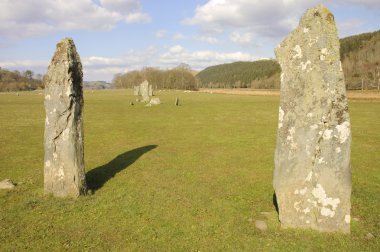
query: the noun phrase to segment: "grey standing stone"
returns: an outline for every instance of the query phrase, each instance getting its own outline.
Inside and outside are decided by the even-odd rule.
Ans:
[[[83,83],[82,65],[73,40],[69,38],[65,38],[57,44],[56,50],[48,69],[47,78],[45,85],[45,109],[46,113],[44,143],[45,152],[44,163],[44,190],[45,194],[52,194],[58,197],[76,197],[86,193],[86,186],[84,162],[83,135],[83,121],[82,117],[83,105]]]
[[[141,95],[143,99],[143,102],[149,102],[149,84],[147,80],[146,80],[140,84],[140,89]]]
[[[134,86],[134,94],[135,96],[139,96],[140,94],[140,86]]]
[[[176,97],[175,102],[175,106],[179,106],[179,99],[180,98]]]
[[[151,98],[153,95],[153,89],[152,85],[149,85],[148,90],[148,94]]]
[[[310,228],[321,231],[338,231],[346,233],[350,233],[351,183],[350,157],[351,133],[344,78],[341,66],[339,50],[339,42],[334,17],[327,8],[322,5],[308,10],[302,18],[298,26],[275,50],[277,58],[282,68],[281,81],[281,90],[274,176],[273,181],[279,209],[279,217],[282,227]]]

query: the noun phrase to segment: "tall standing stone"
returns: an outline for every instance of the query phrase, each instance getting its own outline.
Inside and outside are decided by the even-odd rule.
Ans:
[[[322,5],[308,10],[301,20],[298,27],[276,48],[276,55],[282,69],[281,80],[281,92],[274,176],[273,182],[279,209],[279,218],[283,227],[289,227],[310,228],[322,231],[338,231],[346,233],[350,232],[350,204],[351,188],[350,155],[351,133],[344,79],[340,61],[339,42],[334,17],[327,8]]]
[[[142,96],[144,102],[148,102],[150,98],[149,97],[149,84],[147,80],[146,80],[140,84],[140,92]]]
[[[86,194],[86,185],[84,163],[83,132],[83,122],[82,118],[83,102],[83,93],[82,89],[83,83],[82,65],[73,40],[69,38],[66,38],[57,44],[56,50],[48,69],[47,78],[45,85],[45,109],[46,113],[44,143],[45,152],[44,163],[44,190],[45,194],[52,194],[58,197],[77,197],[82,194]]]

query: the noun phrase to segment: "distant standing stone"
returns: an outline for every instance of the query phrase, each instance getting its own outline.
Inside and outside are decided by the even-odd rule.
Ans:
[[[179,106],[179,99],[180,98],[176,97],[175,102],[175,106]]]
[[[148,90],[148,94],[151,98],[153,95],[153,89],[152,85],[149,85]]]
[[[44,170],[44,190],[45,194],[52,194],[58,197],[76,197],[86,193],[86,184],[84,162],[83,135],[83,120],[82,116],[83,106],[83,78],[81,61],[73,41],[71,38],[66,38],[57,44],[56,50],[48,69],[47,78],[45,85],[45,108],[46,114],[44,147],[45,147]]]
[[[274,176],[273,181],[279,209],[279,218],[283,227],[289,227],[310,228],[322,231],[338,231],[346,233],[350,233],[351,183],[350,157],[351,133],[345,86],[339,51],[339,42],[334,17],[327,8],[322,5],[308,10],[301,20],[298,27],[276,48],[276,55],[282,69],[281,80],[281,91]]]
[[[261,231],[266,231],[268,228],[266,222],[261,220],[256,220],[255,223],[255,227]]]
[[[16,185],[9,179],[4,179],[6,180],[0,181],[0,189],[14,189]]]
[[[133,89],[134,87],[133,91],[134,89],[134,94],[135,96],[139,96],[140,94],[140,86],[134,86]]]
[[[143,102],[149,102],[149,84],[147,80],[144,81],[144,82],[140,84],[140,92],[143,99]]]
[[[159,98],[157,96],[156,98],[153,98],[150,100],[150,104],[153,105],[157,105],[161,104],[161,102]]]

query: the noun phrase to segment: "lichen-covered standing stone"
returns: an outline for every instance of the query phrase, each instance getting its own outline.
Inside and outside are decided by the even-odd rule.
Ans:
[[[48,69],[47,79],[45,85],[45,109],[46,113],[44,143],[45,152],[44,165],[44,190],[45,194],[52,194],[58,197],[75,197],[86,193],[86,185],[84,163],[83,134],[83,122],[82,118],[83,104],[83,99],[82,82],[83,78],[81,62],[72,39],[66,38],[57,44],[56,51],[52,59]]]
[[[142,96],[144,102],[149,102],[149,84],[147,80],[146,80],[140,84],[140,92]]]
[[[281,80],[281,92],[274,176],[273,182],[277,199],[280,220],[283,227],[311,228],[322,231],[340,231],[346,233],[350,232],[350,204],[351,187],[350,154],[351,134],[344,79],[340,61],[339,42],[334,17],[327,8],[322,5],[308,10],[301,20],[298,27],[276,48],[275,52],[282,69]]]

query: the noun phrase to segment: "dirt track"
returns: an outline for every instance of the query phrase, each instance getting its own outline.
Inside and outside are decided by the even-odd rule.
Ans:
[[[216,94],[227,94],[242,95],[263,96],[279,96],[281,91],[277,90],[268,90],[246,89],[200,89],[199,92],[209,93]],[[380,100],[380,91],[374,90],[372,91],[349,91],[347,92],[349,100],[350,99],[355,99],[376,100]]]

